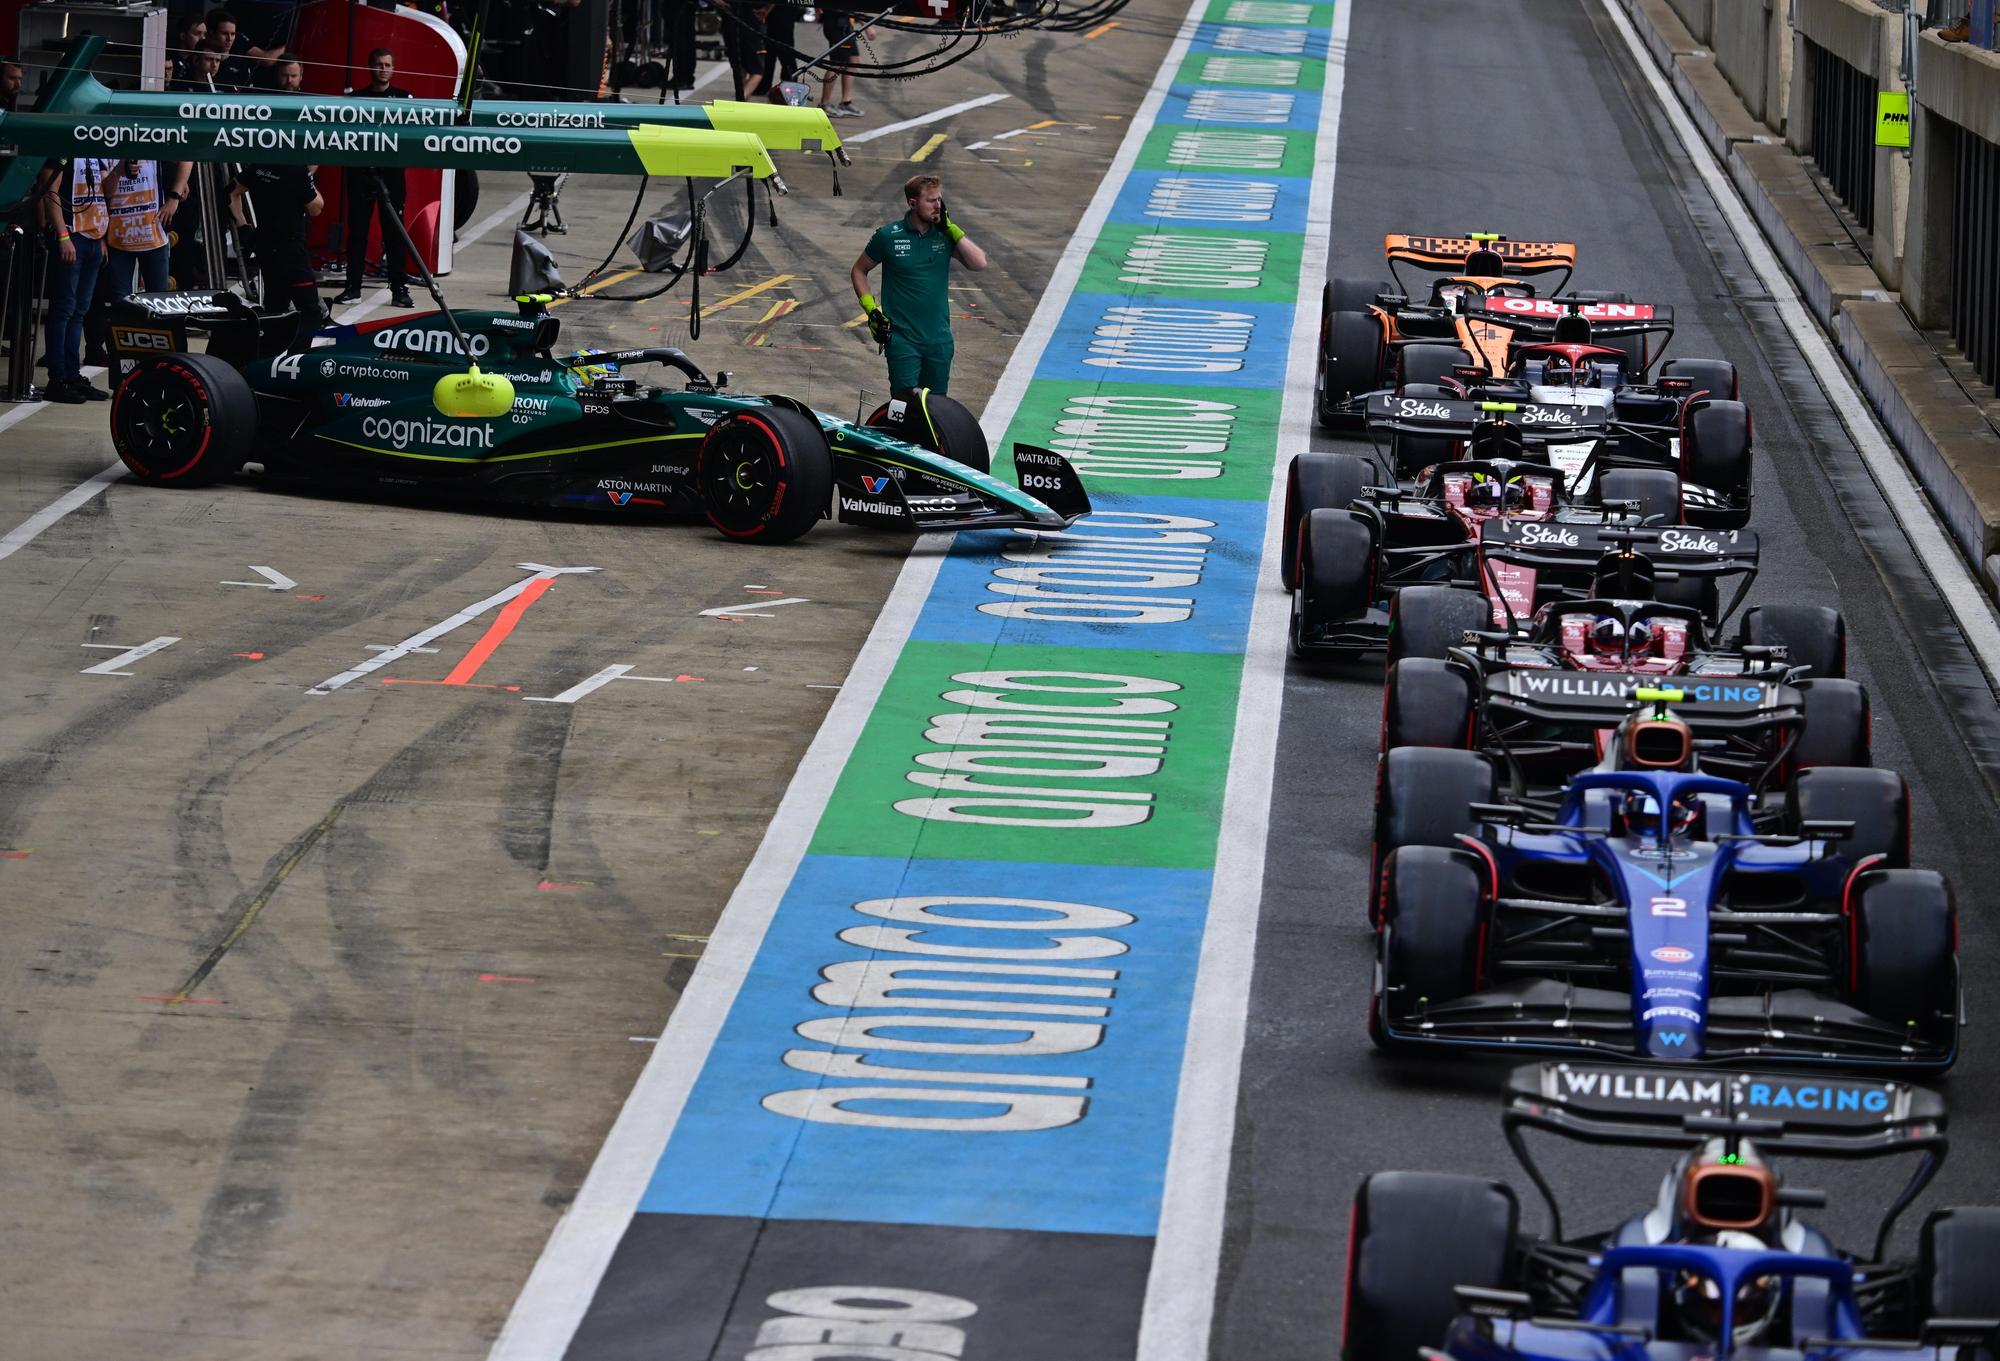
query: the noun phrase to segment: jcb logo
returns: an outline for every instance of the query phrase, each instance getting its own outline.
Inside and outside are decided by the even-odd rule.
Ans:
[[[174,348],[171,335],[164,331],[123,327],[113,327],[112,334],[114,348],[125,350],[156,351],[170,351]]]

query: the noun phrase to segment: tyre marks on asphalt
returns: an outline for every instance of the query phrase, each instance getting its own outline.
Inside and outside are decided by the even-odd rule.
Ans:
[[[1262,776],[1233,784],[1232,744],[1266,524],[1333,20],[1332,6],[1206,0],[1192,11],[988,412],[988,428],[1075,458],[1101,509],[1065,533],[960,536],[944,558],[914,558],[715,936],[638,1089],[494,1350],[498,1357],[724,1356],[801,1341],[1033,1355],[1054,1361],[1136,1355],[1185,1068],[1233,1080],[1232,1030],[1189,1029],[1214,904],[1225,789],[1255,804]],[[1207,1305],[1165,1321],[1151,1353],[1163,1356],[1206,1333]],[[1213,1246],[1220,1206],[1194,1195],[1179,1227]],[[1198,1247],[1172,1289],[1208,1290],[1214,1255]],[[1240,939],[1248,910],[1232,896],[1224,934]],[[1227,1157],[1181,1171],[1221,1183]],[[1057,1264],[1055,1276],[1001,1263]]]

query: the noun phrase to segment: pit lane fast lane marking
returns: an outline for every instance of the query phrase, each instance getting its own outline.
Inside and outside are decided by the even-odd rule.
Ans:
[[[307,695],[328,695],[410,654],[427,648],[429,644],[493,609],[507,604],[542,581],[551,581],[557,576],[568,574],[587,574],[601,571],[597,566],[555,567],[534,563],[520,563],[518,568],[535,573],[401,641],[378,652],[355,667],[331,677],[306,691]]]
[[[404,684],[458,686],[471,686],[478,671],[517,626],[529,607],[554,584],[554,577],[537,577],[529,581],[524,589],[502,608],[485,635],[475,643],[458,665],[442,681],[384,679],[382,684]],[[518,685],[505,688],[518,690]]]

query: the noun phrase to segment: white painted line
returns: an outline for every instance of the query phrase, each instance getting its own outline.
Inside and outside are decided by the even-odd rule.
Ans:
[[[635,668],[630,664],[612,664],[553,697],[523,696],[525,702],[573,704],[613,681],[624,677]]]
[[[1025,128],[1018,128],[997,135],[991,140],[996,141],[1005,141],[1023,134],[1029,130]]]
[[[0,559],[4,559],[31,542],[49,527],[90,501],[124,473],[123,463],[114,463],[71,490],[0,538]],[[45,404],[35,404],[9,414],[8,424],[42,409]]]
[[[263,581],[222,581],[217,584],[245,586],[280,591],[292,589],[298,585],[296,581],[268,566],[251,565],[250,570],[265,578]]]
[[[1733,184],[1658,71],[1617,0],[1600,0],[1694,168],[1704,181],[1753,268],[1776,303],[1777,312],[1853,440],[1886,501],[1992,683],[2000,679],[2000,622],[1995,622],[1994,605],[1939,522],[1928,499],[1814,317],[1803,304],[1795,286]]]
[[[982,140],[968,145],[964,148],[968,151],[975,151],[991,146],[991,141]]]
[[[31,542],[49,527],[87,503],[119,477],[124,471],[122,464],[114,463],[69,491],[0,538],[0,561]],[[523,193],[460,235],[461,244],[471,244],[503,221],[513,218],[525,209],[530,195]],[[0,433],[48,408],[49,402],[26,403],[0,416]],[[337,319],[343,324],[358,320],[387,300],[389,291],[381,289]],[[102,373],[101,369],[85,370],[89,374]]]
[[[1318,334],[1314,319],[1329,249],[1341,108],[1352,0],[1338,0],[1330,31],[1300,272],[1262,552],[1257,577],[1209,903],[1175,1108],[1175,1121],[1164,1181],[1162,1206],[1141,1320],[1136,1361],[1178,1361],[1208,1356],[1227,1204],[1248,1008],[1252,986],[1286,666],[1290,598],[1279,586],[1280,517],[1290,453],[1308,447]]]
[[[131,647],[115,644],[85,643],[79,645],[85,648],[105,650],[121,649],[116,656],[82,670],[79,674],[129,677],[134,673],[117,669],[134,663],[181,641],[178,636],[160,636],[140,645]]]
[[[717,607],[699,612],[699,617],[768,618],[773,616],[754,612],[759,610],[800,603],[810,603],[809,598],[782,598],[773,600],[761,600],[738,606]]]
[[[417,633],[397,644],[385,647],[370,645],[376,655],[306,690],[306,694],[316,696],[328,695],[412,653],[426,650],[428,644],[448,634],[486,612],[517,597],[536,581],[553,579],[563,574],[596,572],[596,567],[552,567],[523,562],[519,567],[533,574]]]
[[[856,145],[913,128],[927,125],[969,110],[992,104],[1013,97],[1005,92],[990,94],[967,100],[918,116],[866,131],[843,139],[845,145]]]
[[[713,930],[710,943],[571,1207],[560,1220],[489,1354],[489,1361],[560,1361],[643,1194],[831,794],[893,670],[945,558],[952,535],[929,534],[919,537],[845,682],[839,690],[749,865]],[[1073,291],[1089,251],[1134,163],[1208,0],[1195,0],[1156,78],[1068,245],[981,417],[991,442],[1001,441]],[[847,140],[850,144],[1008,97],[998,94]]]

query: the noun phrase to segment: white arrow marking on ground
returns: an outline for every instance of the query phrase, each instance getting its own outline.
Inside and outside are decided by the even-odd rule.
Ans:
[[[760,600],[737,606],[718,607],[699,612],[700,617],[768,618],[772,616],[755,612],[792,604],[810,603],[808,598],[783,598],[774,600]]]
[[[132,676],[132,672],[116,669],[136,662],[182,640],[176,636],[162,636],[140,645],[127,648],[117,644],[83,643],[81,647],[104,650],[117,650],[119,654],[91,667],[83,669],[80,674],[120,676]]]
[[[535,581],[552,579],[563,574],[595,573],[598,567],[557,567],[534,563],[521,563],[516,566],[532,574],[396,644],[388,646],[355,667],[328,679],[305,691],[310,695],[329,694],[410,654],[426,650],[428,645],[466,623],[520,595]]]
[[[634,666],[628,664],[613,664],[555,696],[551,697],[523,696],[525,702],[573,704],[606,685],[619,680],[639,681],[671,684],[676,682],[676,678],[633,675]]]
[[[251,565],[250,570],[267,579],[259,582],[243,581],[223,581],[218,584],[254,587],[280,591],[292,589],[298,585],[296,581],[268,566]]]

